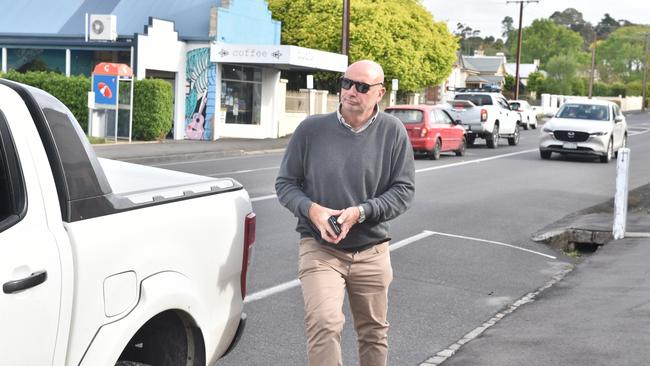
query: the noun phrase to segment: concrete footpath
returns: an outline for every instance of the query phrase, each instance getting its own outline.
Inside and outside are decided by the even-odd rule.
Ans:
[[[93,145],[97,155],[105,158],[143,164],[150,164],[190,160],[202,160],[226,157],[266,153],[283,152],[290,138],[289,136],[276,139],[249,139],[227,138],[211,141],[167,140],[152,142],[112,143]]]
[[[456,343],[420,365],[466,366],[471,365],[491,366],[552,365],[589,366],[610,365],[650,365],[650,183],[630,192],[628,220],[626,238],[608,242],[591,254],[585,254],[569,272],[560,274],[539,289],[523,297],[518,304],[506,309]],[[563,228],[568,230],[591,231],[610,235],[613,221],[612,202],[606,202],[567,217],[548,227],[549,232]]]

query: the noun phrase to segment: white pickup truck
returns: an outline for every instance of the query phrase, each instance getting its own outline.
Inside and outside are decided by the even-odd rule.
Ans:
[[[38,89],[0,79],[0,285],[0,366],[144,365],[197,366],[211,365],[234,345],[245,323],[243,308],[249,255],[255,234],[255,218],[247,192],[235,180],[211,178],[97,158],[79,125],[66,107],[52,96]]]
[[[520,133],[518,125],[520,124],[520,115],[517,111],[512,111],[506,99],[500,93],[481,92],[474,91],[470,92],[462,92],[456,94],[454,100],[450,102],[454,119],[460,119],[467,131],[467,142],[468,146],[473,145],[477,137],[485,139],[487,147],[494,148],[498,147],[499,138],[507,138],[509,145],[516,145],[519,143]]]

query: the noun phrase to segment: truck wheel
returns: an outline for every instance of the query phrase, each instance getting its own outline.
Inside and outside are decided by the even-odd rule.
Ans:
[[[440,158],[441,148],[441,142],[439,138],[438,140],[437,138],[436,143],[432,151],[430,152],[429,153],[429,158],[433,160],[437,160]]]
[[[508,138],[508,141],[509,145],[514,146],[518,144],[519,143],[520,135],[519,127],[517,126],[515,126],[515,130],[513,136]],[[527,127],[524,128],[527,129]]]
[[[458,156],[464,156],[466,151],[466,142],[465,138],[463,138],[460,146],[459,149],[454,151],[457,157]]]
[[[544,151],[540,150],[540,155],[541,159],[547,160],[551,158],[552,151]]]
[[[475,141],[475,136],[468,136],[467,139],[467,146],[471,146],[470,147],[474,145]]]
[[[488,135],[486,139],[486,143],[488,148],[496,148],[498,147],[499,133],[499,128],[497,124],[495,124],[493,130],[493,132],[489,135]]]

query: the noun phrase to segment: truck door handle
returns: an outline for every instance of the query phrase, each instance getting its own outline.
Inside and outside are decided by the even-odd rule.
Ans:
[[[7,282],[3,284],[3,292],[6,294],[10,294],[31,288],[36,286],[46,281],[47,279],[47,273],[44,269],[33,273],[27,277],[17,280]]]

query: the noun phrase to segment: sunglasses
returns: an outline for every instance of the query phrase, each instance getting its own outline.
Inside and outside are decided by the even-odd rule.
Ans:
[[[341,79],[341,87],[344,89],[348,90],[354,85],[359,93],[365,94],[369,91],[370,87],[379,85],[383,85],[383,82],[378,83],[374,84],[369,84],[357,81],[355,81],[344,77],[342,78]]]

